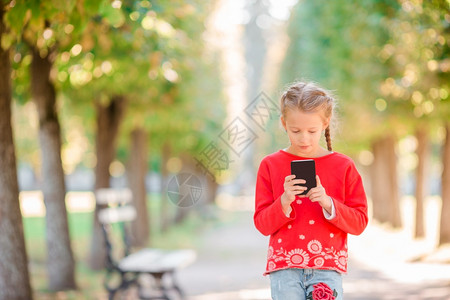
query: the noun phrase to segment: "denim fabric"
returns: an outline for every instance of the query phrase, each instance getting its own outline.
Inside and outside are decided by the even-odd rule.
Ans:
[[[308,294],[313,291],[313,286],[321,282],[325,283],[333,290],[337,290],[337,295],[336,300],[343,300],[342,275],[336,271],[330,270],[306,269],[301,269],[292,268],[281,270],[270,273],[271,290],[272,300],[305,300]]]

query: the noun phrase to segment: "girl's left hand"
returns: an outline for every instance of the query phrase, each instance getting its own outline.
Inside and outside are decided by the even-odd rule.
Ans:
[[[316,179],[317,185],[316,187],[311,189],[306,195],[312,202],[318,202],[321,207],[331,214],[332,209],[332,205],[330,197],[327,195],[325,190],[321,183],[320,179],[318,175],[316,175]]]

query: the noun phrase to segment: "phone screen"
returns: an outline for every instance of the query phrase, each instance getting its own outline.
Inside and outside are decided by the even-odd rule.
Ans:
[[[296,176],[295,180],[296,179],[302,179],[306,180],[306,184],[297,184],[300,185],[305,186],[308,188],[302,193],[297,195],[306,195],[309,191],[312,188],[316,187],[317,183],[316,182],[315,161],[311,159],[312,160],[297,160],[291,161],[291,174]]]

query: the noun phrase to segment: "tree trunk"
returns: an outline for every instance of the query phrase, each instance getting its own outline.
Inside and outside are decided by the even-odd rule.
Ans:
[[[426,127],[421,126],[417,129],[416,134],[417,142],[418,142],[416,151],[418,159],[418,164],[416,170],[416,184],[415,191],[416,205],[415,238],[421,238],[425,236],[424,219],[424,202],[427,195],[427,171],[429,156],[429,146],[428,131]]]
[[[149,219],[147,207],[147,197],[145,181],[147,170],[147,161],[146,132],[141,128],[137,128],[131,134],[131,148],[130,159],[128,169],[128,183],[132,191],[133,197],[133,202],[136,208],[137,216],[136,220],[132,224],[131,246],[142,247],[146,245],[149,239],[150,230],[149,223]]]
[[[176,176],[180,174],[186,174],[195,176],[198,179],[200,179],[198,175],[198,170],[195,165],[196,163],[192,156],[185,154],[181,154],[180,158],[182,162],[182,170],[177,174],[172,175]],[[203,205],[203,203],[194,202],[192,206],[187,206],[179,205],[176,207],[176,211],[174,219],[174,224],[179,224],[183,222],[195,206],[199,205]],[[179,191],[181,195],[186,196],[189,190],[183,190],[181,184]],[[202,197],[200,198],[205,198],[205,191],[203,187],[202,192]],[[179,177],[180,179],[183,178],[182,180],[186,179],[184,175]],[[172,180],[172,177],[169,179]],[[191,199],[194,200],[196,199]]]
[[[15,151],[13,139],[11,120],[11,84],[10,80],[11,72],[9,50],[4,50],[0,46],[0,158],[0,239],[0,300],[32,299],[32,293],[30,283],[28,268],[28,262],[25,245],[21,212],[19,202],[19,193],[17,177]],[[3,21],[4,8],[2,4],[0,7],[0,41],[1,41],[5,28]]]
[[[205,180],[207,184],[207,195],[206,204],[214,204],[217,193],[217,192],[219,185],[216,180],[212,180],[208,175],[205,179]]]
[[[51,51],[43,57],[41,57],[39,51],[33,47],[32,52],[33,59],[31,65],[31,88],[32,96],[37,108],[39,119],[39,134],[42,162],[42,188],[46,210],[46,227],[47,263],[49,282],[49,289],[53,291],[76,289],[74,271],[75,264],[70,243],[65,197],[66,193],[64,175],[61,158],[61,138],[60,127],[55,106],[56,102],[56,95],[54,86],[50,79],[50,74],[53,62],[52,60],[54,55]]]
[[[400,203],[399,186],[398,182],[397,161],[397,157],[395,149],[396,145],[396,140],[394,136],[390,135],[386,138],[385,142],[387,152],[388,168],[387,172],[389,181],[388,187],[390,196],[389,198],[390,210],[390,222],[394,228],[401,228],[402,224],[401,220]]]
[[[171,149],[170,145],[166,142],[162,147],[161,160],[161,191],[160,196],[161,194],[160,213],[160,220],[161,232],[165,232],[169,228],[170,224],[170,220],[168,208],[168,202],[167,189],[169,177],[167,166],[168,161],[170,157]]]
[[[385,177],[386,161],[383,157],[384,157],[384,150],[383,143],[382,139],[378,139],[373,142],[372,146],[372,150],[374,157],[374,159],[370,169],[371,173],[371,187],[373,207],[373,217],[381,223],[388,222],[388,193],[385,187],[386,183]]]
[[[245,72],[246,86],[246,102],[245,106],[250,104],[261,91],[266,89],[263,85],[263,81],[267,65],[267,52],[269,43],[267,37],[267,32],[257,23],[260,19],[268,14],[269,10],[268,2],[264,1],[247,1],[247,12],[250,18],[248,22],[244,27],[243,44],[245,53],[244,60],[246,64],[244,68]],[[239,193],[245,195],[253,194],[255,185],[256,171],[254,159],[255,155],[255,142],[248,145],[242,155],[241,162],[238,167],[239,180],[238,181],[240,188]],[[253,121],[246,115],[244,122],[252,123]]]
[[[202,190],[201,201],[200,205],[197,205],[196,209],[204,219],[215,219],[216,215],[214,210],[214,206],[217,193],[219,186],[216,180],[215,180],[208,175],[203,173],[204,172],[200,168],[196,168],[197,175],[202,183]]]
[[[97,163],[95,169],[95,178],[96,178],[94,190],[101,188],[106,188],[110,187],[110,174],[109,167],[115,156],[117,135],[118,136],[120,122],[124,114],[125,98],[121,96],[112,97],[109,104],[105,106],[96,102],[97,116],[97,128],[96,145]],[[106,260],[106,252],[104,239],[97,215],[98,211],[101,207],[96,205],[93,224],[93,231],[91,243],[91,248],[89,260],[89,266],[94,270],[99,270],[104,268]]]
[[[445,124],[445,140],[442,151],[443,153],[442,163],[443,165],[442,180],[441,184],[442,190],[441,194],[442,200],[441,217],[440,224],[439,245],[450,243],[450,123],[448,120]]]
[[[373,215],[375,219],[382,223],[388,222],[394,227],[401,227],[398,190],[397,169],[396,167],[397,163],[395,152],[395,138],[390,136],[376,140],[372,145],[374,157],[374,161],[371,167],[371,175],[373,211]]]

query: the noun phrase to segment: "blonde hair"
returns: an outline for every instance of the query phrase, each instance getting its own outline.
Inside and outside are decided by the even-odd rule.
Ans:
[[[321,111],[324,113],[324,117],[331,120],[337,102],[330,92],[320,87],[316,84],[312,82],[296,82],[290,85],[282,95],[280,101],[281,115],[286,118],[287,109],[298,109],[304,112],[312,112]],[[329,124],[325,130],[325,137],[328,150],[332,151],[330,128]]]

